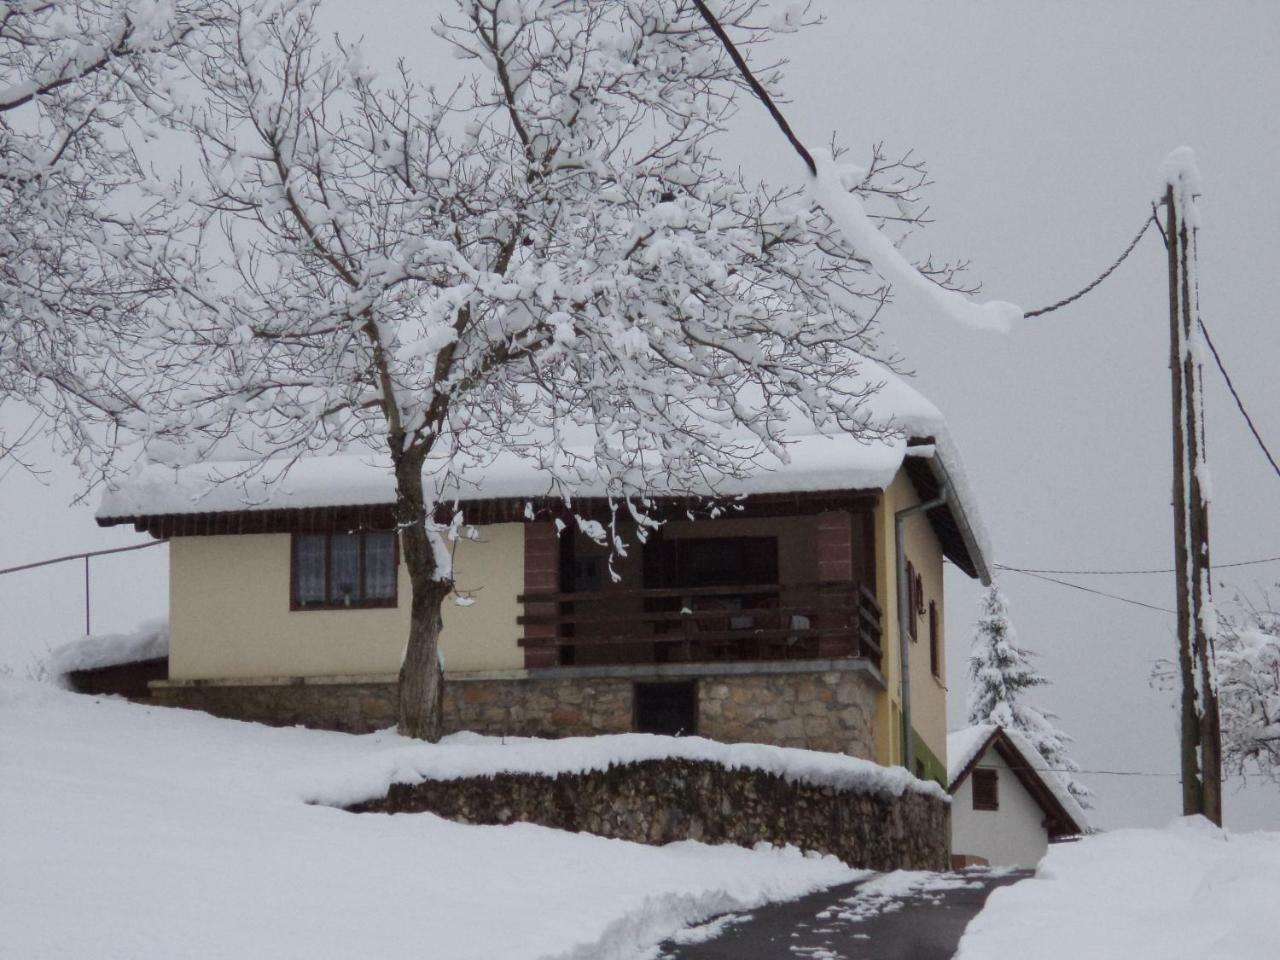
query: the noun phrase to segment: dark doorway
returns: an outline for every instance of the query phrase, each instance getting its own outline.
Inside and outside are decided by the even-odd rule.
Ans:
[[[691,735],[696,732],[697,698],[695,682],[676,682],[672,683],[637,683],[634,688],[634,727],[637,732],[676,736]]]

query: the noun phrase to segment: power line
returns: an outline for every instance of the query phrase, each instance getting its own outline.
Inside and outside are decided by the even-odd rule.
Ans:
[[[1263,440],[1233,383],[1202,319],[1198,318],[1200,329],[1229,390],[1232,395],[1241,414],[1244,418],[1254,438],[1269,462],[1274,471],[1280,476],[1280,467]]]
[[[1090,283],[1073,294],[1051,305],[1034,310],[1024,312],[1023,316],[1027,319],[1044,315],[1066,306],[1078,300],[1093,290],[1109,277],[1129,256],[1156,220],[1154,212],[1144,223],[1141,228],[1117,259],[1104,271]]]
[[[1056,768],[1025,766],[1010,766],[1009,770],[1020,771],[1030,771],[1038,773],[1050,772],[1071,775],[1080,774],[1143,777],[1175,778],[1180,777],[1181,773],[1171,773],[1136,771],[1100,770],[1091,770],[1087,769],[1071,770],[1064,768]]]
[[[1052,577],[1020,570],[1010,570],[1027,576],[1053,583],[1066,587],[1152,610],[1169,614],[1176,614],[1174,610],[1091,588],[1061,580],[1056,579]]]
[[[775,122],[807,167],[811,175],[817,177],[817,168],[812,155],[799,139],[771,96],[751,71],[741,53],[703,0],[692,0],[707,25],[719,40],[749,87],[766,108]],[[1093,281],[1069,296],[1053,304],[1023,313],[1024,319],[1041,316],[1071,304],[1089,293],[1108,278],[1129,256],[1156,219],[1155,210],[1117,259]]]
[[[1062,569],[1026,568],[996,563],[992,565],[1001,570],[1031,574],[1050,574],[1079,576],[1169,574],[1177,571],[1173,568],[1089,569]],[[1280,556],[1262,558],[1228,563],[1216,563],[1211,567],[1215,570],[1256,565],[1280,561]]]
[[[769,94],[750,70],[739,50],[729,37],[718,20],[708,8],[703,0],[693,0],[703,19],[722,44],[737,68],[752,90],[761,101],[786,137],[805,163],[811,175],[816,176],[817,170],[815,162],[811,154],[801,142]]]

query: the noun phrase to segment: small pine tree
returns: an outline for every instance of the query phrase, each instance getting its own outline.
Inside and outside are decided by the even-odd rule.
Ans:
[[[1032,652],[1018,645],[1016,633],[1010,621],[1008,604],[997,583],[993,583],[982,599],[968,663],[970,686],[968,700],[968,721],[970,725],[992,723],[1021,734],[1039,751],[1051,769],[1055,770],[1072,796],[1085,808],[1091,808],[1091,791],[1070,775],[1080,768],[1067,752],[1071,738],[1054,725],[1055,715],[1021,702],[1023,691],[1051,682],[1031,666]]]

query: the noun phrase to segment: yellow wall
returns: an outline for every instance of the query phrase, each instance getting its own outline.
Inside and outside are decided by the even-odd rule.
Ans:
[[[918,620],[918,640],[909,644],[912,727],[941,762],[946,763],[946,669],[943,588],[943,561],[941,547],[926,516],[919,514],[907,519],[904,534],[906,556],[922,578],[926,611],[930,600],[938,604],[941,657],[940,678],[931,672],[927,613]],[[876,721],[877,761],[884,764],[901,764],[903,756],[899,715],[900,685],[899,640],[894,523],[895,512],[920,502],[906,475],[901,473],[881,499],[876,511],[877,593],[882,608],[884,671],[890,689],[879,705]]]
[[[179,679],[392,674],[399,670],[408,631],[409,584],[403,563],[400,567],[398,607],[381,609],[290,611],[290,534],[176,537],[170,543],[170,678]],[[523,588],[523,525],[503,524],[479,527],[480,541],[458,541],[455,557],[456,581],[460,592],[474,591],[475,603],[465,608],[446,600],[442,644],[446,668],[450,672],[522,668],[516,597]]]

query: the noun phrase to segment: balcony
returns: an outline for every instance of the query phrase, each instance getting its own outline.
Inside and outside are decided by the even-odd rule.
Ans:
[[[520,646],[543,653],[536,661],[553,665],[749,662],[819,659],[861,658],[881,667],[881,610],[872,591],[850,580],[808,583],[700,586],[520,594],[518,598],[525,611],[517,620],[525,628]]]

